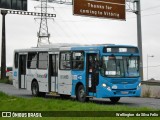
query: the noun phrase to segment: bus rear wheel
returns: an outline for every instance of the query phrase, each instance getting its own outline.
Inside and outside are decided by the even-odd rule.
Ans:
[[[86,97],[85,89],[84,91],[84,86],[83,85],[79,85],[76,93],[76,99],[81,102],[85,102],[89,100],[89,99],[90,98]]]
[[[35,97],[44,97],[46,93],[44,92],[39,92],[39,86],[37,81],[33,81],[31,85],[32,96],[33,95]]]
[[[112,97],[111,98],[110,97],[111,103],[115,104],[116,103],[120,100],[120,97]]]

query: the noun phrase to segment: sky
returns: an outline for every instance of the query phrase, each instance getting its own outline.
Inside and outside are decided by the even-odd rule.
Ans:
[[[137,29],[136,14],[130,12],[126,12],[126,21],[113,20],[109,19],[94,18],[81,16],[73,16],[73,12],[72,5],[61,4],[53,3],[48,3],[48,5],[54,7],[54,9],[49,9],[48,12],[56,14],[56,18],[48,20],[48,28],[51,35],[50,40],[53,43],[72,43],[95,44],[108,44],[108,43],[124,45],[133,45],[137,46]],[[143,56],[144,78],[145,81],[147,78],[147,58],[148,58],[148,78],[152,78],[160,80],[160,75],[159,77],[160,69],[160,55],[159,51],[160,47],[160,27],[159,23],[160,19],[160,0],[141,0],[142,24],[142,38]],[[38,39],[37,37],[37,33],[39,29],[39,25],[40,21],[34,16],[30,16],[14,15],[8,14],[6,17],[6,58],[7,66],[13,66],[13,53],[15,49],[21,49],[25,48],[36,47]],[[34,9],[34,7],[40,5],[40,2],[28,0],[28,11],[39,12],[39,9]],[[2,38],[1,34],[2,30],[2,17],[0,14],[0,39]],[[147,55],[149,56],[153,55],[155,57],[147,57]]]

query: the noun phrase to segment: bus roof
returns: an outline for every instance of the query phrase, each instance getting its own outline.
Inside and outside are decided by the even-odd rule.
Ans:
[[[51,52],[50,51],[54,52],[54,51],[56,52],[62,50],[68,50],[72,48],[82,49],[86,48],[84,49],[88,49],[92,48],[97,49],[99,47],[108,47],[106,46],[113,47],[135,47],[137,46],[127,45],[123,45],[107,44],[77,44],[61,43],[55,43],[57,44],[43,45],[42,45],[38,47],[33,47],[25,49],[16,49],[15,52],[30,52],[34,51],[36,52],[41,51],[45,51],[43,52],[47,51]]]

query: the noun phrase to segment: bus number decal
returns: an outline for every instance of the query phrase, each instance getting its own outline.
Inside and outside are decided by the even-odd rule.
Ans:
[[[60,79],[69,79],[69,76],[67,75],[60,75]]]

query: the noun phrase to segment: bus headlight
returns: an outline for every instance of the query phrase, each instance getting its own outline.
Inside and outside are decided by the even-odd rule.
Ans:
[[[141,83],[139,83],[137,87],[138,90],[141,86]]]
[[[104,83],[103,82],[102,87],[105,87],[108,86]]]
[[[102,86],[102,87],[107,88],[108,91],[111,91],[111,89],[108,85],[107,87],[107,84],[103,83]]]

